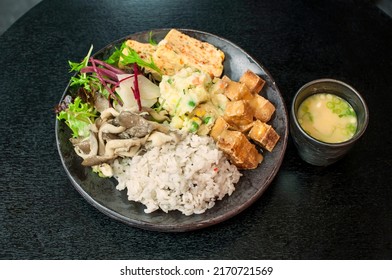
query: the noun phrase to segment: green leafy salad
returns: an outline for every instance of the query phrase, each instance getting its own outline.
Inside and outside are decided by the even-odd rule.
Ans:
[[[93,45],[89,50],[85,58],[80,62],[75,62],[69,61],[70,72],[76,72],[75,76],[71,77],[69,87],[77,90],[76,96],[67,95],[60,104],[56,106],[55,110],[58,120],[63,120],[72,131],[73,138],[89,136],[89,127],[99,115],[95,107],[94,101],[99,95],[106,99],[108,108],[123,104],[123,100],[116,90],[122,82],[133,77],[133,83],[132,90],[134,98],[137,102],[139,111],[142,111],[141,97],[138,82],[141,73],[146,66],[160,74],[160,70],[155,64],[153,60],[147,62],[140,57],[136,51],[126,46],[125,41],[120,48],[115,48],[113,53],[105,60],[100,60],[91,56]],[[120,59],[125,68],[121,70],[118,66]],[[151,38],[150,44],[156,44]],[[118,79],[122,75],[127,77]],[[128,51],[124,52],[125,48]]]

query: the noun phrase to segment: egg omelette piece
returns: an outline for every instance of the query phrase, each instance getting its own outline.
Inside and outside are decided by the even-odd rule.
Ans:
[[[199,40],[182,33],[175,29],[171,29],[162,41],[160,41],[153,55],[153,60],[155,63],[161,70],[164,75],[173,75],[181,69],[185,67],[191,67],[207,73],[212,77],[221,77],[223,70],[223,63],[225,56],[223,52],[207,42],[203,42]]]

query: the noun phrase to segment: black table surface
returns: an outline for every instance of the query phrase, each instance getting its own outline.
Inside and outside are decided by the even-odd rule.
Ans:
[[[194,0],[190,1],[166,0],[103,1],[91,0],[76,1],[44,0],[27,13],[0,37],[0,99],[1,103],[0,132],[0,259],[392,259],[392,158],[390,133],[392,125],[392,20],[370,1],[221,1]],[[288,109],[297,90],[305,83],[318,78],[335,78],[350,84],[360,92],[367,102],[370,113],[370,122],[365,134],[344,159],[328,167],[311,166],[300,159],[290,137],[284,159],[279,172],[264,195],[247,209],[234,217],[217,225],[192,232],[178,233],[155,232],[131,227],[108,217],[86,202],[70,183],[62,166],[55,143],[55,117],[53,108],[58,102],[70,78],[67,60],[77,61],[83,57],[92,43],[96,50],[115,40],[133,33],[158,28],[184,28],[200,30],[226,38],[245,50],[269,70],[277,83]]]

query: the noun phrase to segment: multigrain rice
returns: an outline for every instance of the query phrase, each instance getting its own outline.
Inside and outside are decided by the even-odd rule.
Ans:
[[[138,155],[131,158],[118,159],[112,164],[114,176],[118,180],[117,190],[123,190],[127,189],[128,199],[134,201],[143,203],[146,207],[145,212],[150,213],[161,208],[165,212],[173,210],[180,210],[184,215],[200,214],[214,206],[216,200],[221,200],[226,195],[231,195],[241,175],[237,168],[229,162],[210,137],[190,134],[177,143],[172,142],[166,143],[161,146],[152,148],[142,155]]]

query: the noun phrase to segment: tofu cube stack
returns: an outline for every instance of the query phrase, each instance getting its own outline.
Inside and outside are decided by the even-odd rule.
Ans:
[[[264,158],[253,143],[270,152],[273,150],[280,137],[271,125],[266,124],[271,118],[275,111],[275,106],[268,100],[259,94],[266,83],[264,80],[253,72],[248,69],[241,77],[239,82],[233,81],[226,76],[221,79],[227,84],[224,93],[230,101],[228,102],[223,116],[217,119],[209,135],[216,141],[218,147],[227,155],[231,162],[240,169],[254,169],[262,162]]]

